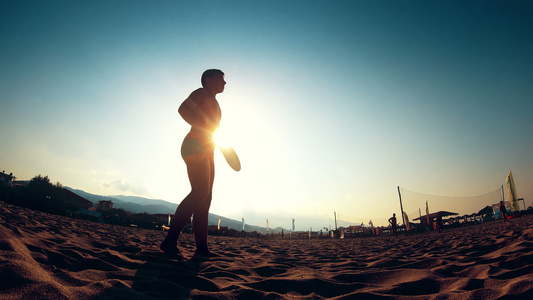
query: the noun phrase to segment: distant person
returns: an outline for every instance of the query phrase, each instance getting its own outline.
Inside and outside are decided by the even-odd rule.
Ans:
[[[391,235],[393,236],[397,236],[397,221],[395,215],[395,213],[393,213],[393,216],[388,220],[391,226]]]
[[[214,152],[215,144],[213,138],[214,132],[218,129],[221,117],[221,110],[218,102],[214,96],[223,92],[225,87],[224,73],[220,70],[211,69],[206,71],[202,74],[201,81],[202,87],[192,92],[188,98],[180,105],[178,112],[187,123],[191,125],[191,129],[184,139],[181,148],[181,155],[185,162],[191,187],[191,191],[182,201],[177,208],[171,222],[169,232],[159,248],[168,256],[177,259],[184,259],[177,245],[178,239],[182,230],[193,215],[193,227],[196,244],[196,253],[207,257],[218,256],[209,250],[207,239],[209,210],[212,198],[212,193],[214,178]]]
[[[443,221],[442,217],[439,212],[436,218],[436,224],[439,234],[443,229]]]
[[[510,220],[509,222],[507,215],[507,210],[503,201],[500,201],[500,213],[502,217],[504,225],[506,222],[510,224]]]

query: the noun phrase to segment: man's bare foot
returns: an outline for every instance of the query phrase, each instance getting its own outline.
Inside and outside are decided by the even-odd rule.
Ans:
[[[208,250],[197,250],[195,254],[206,258],[220,257],[220,255],[215,253]]]
[[[166,239],[161,243],[160,247],[160,251],[161,250],[165,253],[167,257],[172,258],[170,259],[184,260],[184,256],[181,253],[176,244],[171,242]]]

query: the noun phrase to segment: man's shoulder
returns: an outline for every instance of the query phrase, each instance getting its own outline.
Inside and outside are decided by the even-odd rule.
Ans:
[[[198,88],[191,93],[188,98],[195,99],[199,99],[207,97],[208,95],[207,90],[206,92],[205,88]]]

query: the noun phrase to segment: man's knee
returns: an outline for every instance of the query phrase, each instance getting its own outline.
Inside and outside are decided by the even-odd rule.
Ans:
[[[206,189],[193,189],[191,192],[191,196],[200,204],[202,204],[207,201],[210,200],[211,196],[211,192]]]

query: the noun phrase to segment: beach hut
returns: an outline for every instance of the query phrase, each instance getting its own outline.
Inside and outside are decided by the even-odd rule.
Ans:
[[[483,220],[486,221],[489,219],[491,219],[494,213],[493,207],[491,206],[486,206],[478,212],[478,215],[482,216]]]
[[[436,227],[435,221],[438,216],[440,215],[442,217],[459,215],[457,213],[445,211],[437,211],[439,212],[432,213],[428,215],[424,215],[418,218],[413,219],[413,221],[420,220],[422,227],[425,228],[427,227],[435,229]],[[430,220],[430,224],[427,223],[428,218]]]

